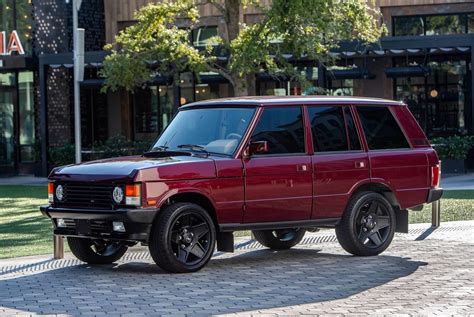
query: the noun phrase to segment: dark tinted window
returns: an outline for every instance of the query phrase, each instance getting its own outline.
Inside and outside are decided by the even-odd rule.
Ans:
[[[424,35],[424,22],[422,17],[418,16],[406,16],[402,17],[394,17],[394,36],[415,36]]]
[[[353,118],[353,117],[349,108],[348,107],[344,107],[344,113],[346,121],[348,131],[349,145],[349,150],[361,150],[360,140],[357,132]]]
[[[266,108],[263,112],[252,136],[252,141],[267,141],[269,146],[269,151],[267,154],[305,153],[304,132],[302,120],[302,113],[300,107],[278,107],[276,108]]]
[[[363,127],[369,149],[375,150],[380,149],[385,149],[408,148],[410,147],[403,133],[388,108],[389,107],[383,107],[364,106],[356,108]]]
[[[354,122],[351,114],[349,108],[335,106],[329,107],[309,107],[308,110],[310,118],[312,131],[314,148],[316,152],[340,151],[355,150],[360,150],[361,148]],[[346,126],[345,121],[347,124],[347,132],[346,130]]]
[[[308,109],[311,125],[314,148],[316,152],[337,151],[348,151],[347,137],[342,109],[342,107],[309,107]]]

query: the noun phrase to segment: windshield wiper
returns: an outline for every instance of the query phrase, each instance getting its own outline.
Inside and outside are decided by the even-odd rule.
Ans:
[[[161,151],[165,151],[170,147],[162,145],[157,145],[159,146],[155,146],[149,151],[147,152]]]
[[[188,148],[192,150],[193,151],[195,151],[203,153],[207,156],[209,155],[209,152],[205,150],[205,147],[200,145],[188,144],[181,144],[183,145],[179,145],[176,147],[181,149],[184,148]]]

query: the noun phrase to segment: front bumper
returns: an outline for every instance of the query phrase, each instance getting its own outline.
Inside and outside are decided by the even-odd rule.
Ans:
[[[443,189],[441,188],[434,188],[430,189],[428,194],[427,203],[431,203],[438,200],[442,197],[443,193]]]
[[[41,206],[40,209],[42,213],[50,218],[53,222],[55,235],[95,238],[144,242],[147,244],[153,222],[160,209],[128,209],[106,210],[83,209],[55,208],[51,206]],[[112,225],[113,222],[123,222],[125,228],[125,232],[114,232]],[[57,219],[65,219],[66,227],[57,227]]]

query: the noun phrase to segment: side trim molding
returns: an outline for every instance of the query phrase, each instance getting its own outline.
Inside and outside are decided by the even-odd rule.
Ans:
[[[251,223],[234,223],[220,224],[219,228],[221,232],[228,232],[244,230],[266,230],[279,229],[302,228],[327,227],[333,227],[339,223],[340,218],[328,218],[324,219],[316,219],[296,221],[273,222]]]

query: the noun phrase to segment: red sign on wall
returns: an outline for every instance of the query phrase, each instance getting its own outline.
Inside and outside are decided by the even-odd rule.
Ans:
[[[11,33],[8,38],[6,31],[5,33],[5,31],[0,32],[0,55],[11,55],[15,52],[19,55],[25,55],[25,52],[22,44],[18,34],[16,30],[15,30],[11,32]]]

